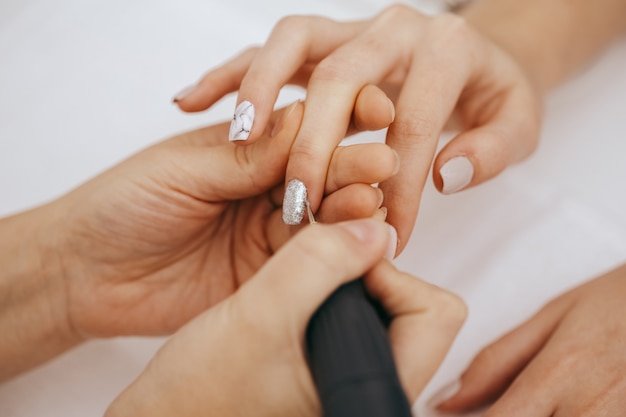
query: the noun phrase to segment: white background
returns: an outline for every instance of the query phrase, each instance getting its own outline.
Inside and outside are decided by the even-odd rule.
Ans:
[[[0,215],[6,215],[53,199],[132,153],[175,132],[231,117],[235,98],[229,97],[205,114],[184,115],[170,104],[171,97],[206,71],[249,44],[263,42],[275,22],[283,15],[296,13],[321,14],[340,19],[370,16],[389,3],[383,0],[302,1],[134,0],[1,0],[0,5]],[[397,262],[402,268],[463,295],[470,307],[470,316],[447,360],[423,397],[458,375],[481,346],[527,317],[551,297],[626,260],[626,114],[626,40],[612,47],[598,62],[550,96],[541,147],[533,157],[486,185],[454,196],[440,196],[429,184],[412,242]],[[90,342],[47,364],[0,387],[0,417],[71,416],[101,415],[109,401],[136,376],[163,340],[131,338]]]

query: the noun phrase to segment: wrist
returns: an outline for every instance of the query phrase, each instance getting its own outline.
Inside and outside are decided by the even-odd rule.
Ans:
[[[600,0],[593,2],[582,0],[529,0],[521,2],[516,0],[475,0],[460,11],[461,15],[480,32],[513,57],[537,87],[540,92],[545,93],[562,82],[589,62],[608,45],[626,31],[626,2],[618,2],[611,0]]]
[[[542,97],[557,81],[559,77],[554,75],[560,71],[554,66],[545,35],[539,36],[535,31],[530,30],[532,19],[520,12],[512,11],[494,1],[483,1],[477,0],[468,5],[459,12],[469,24],[517,63],[520,68]]]
[[[0,330],[4,336],[0,340],[0,360],[3,364],[0,371],[0,380],[6,379],[46,361],[80,343],[81,339],[73,328],[68,316],[66,283],[64,277],[65,267],[63,261],[61,240],[58,231],[63,222],[61,217],[55,214],[54,203],[0,220],[0,271]]]

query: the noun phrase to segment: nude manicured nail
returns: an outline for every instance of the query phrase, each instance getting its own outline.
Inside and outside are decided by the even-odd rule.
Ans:
[[[177,93],[174,97],[172,101],[176,103],[182,100],[195,90],[196,86],[197,85],[191,85],[186,87]]]
[[[389,260],[393,260],[396,254],[398,243],[398,238],[396,229],[391,225],[388,224],[389,230],[389,239],[386,251],[385,252],[384,257]]]
[[[460,380],[455,380],[445,385],[439,390],[427,401],[426,406],[430,409],[436,409],[440,405],[446,401],[451,398],[457,393],[458,393],[461,387],[461,383]]]
[[[377,187],[373,187],[376,189],[378,196],[378,201],[377,208],[380,208],[382,205],[384,201],[384,195],[383,191],[379,188]]]
[[[474,173],[474,169],[472,164],[468,158],[463,156],[455,157],[449,160],[441,167],[440,172],[443,182],[443,188],[442,190],[443,194],[451,194],[459,191],[465,188],[471,181]]]
[[[243,101],[236,108],[230,128],[229,137],[229,141],[234,141],[247,140],[249,136],[254,121],[255,113],[254,105],[248,101]]]
[[[288,225],[297,225],[301,223],[304,217],[307,200],[307,190],[305,184],[301,181],[297,179],[292,179],[287,185],[285,191],[282,210],[282,218],[284,223]]]
[[[400,159],[399,155],[396,151],[392,149],[393,154],[394,153],[396,160],[396,161],[392,175],[397,175],[400,170],[401,167],[400,163]]]
[[[392,124],[395,119],[396,112],[395,111],[395,106],[392,100],[388,98],[388,102],[391,110],[391,116],[392,114],[391,120],[391,122]]]

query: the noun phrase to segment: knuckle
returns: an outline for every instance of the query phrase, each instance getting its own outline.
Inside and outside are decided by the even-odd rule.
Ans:
[[[482,350],[477,354],[472,363],[472,366],[476,369],[484,369],[489,370],[494,368],[498,364],[499,350],[500,352],[499,343],[495,342]]]
[[[454,45],[465,44],[474,38],[474,30],[463,17],[452,13],[445,13],[432,18],[432,24],[431,28],[436,36],[436,42],[439,43],[438,47],[450,46]]]
[[[326,149],[320,141],[302,140],[294,145],[290,153],[290,163],[294,166],[299,166],[324,167],[325,171],[328,167],[328,161],[324,162],[321,156],[326,154]]]
[[[259,45],[253,45],[245,48],[239,55],[241,57],[255,57],[261,49],[262,47]]]
[[[283,35],[289,36],[290,34],[297,33],[302,30],[303,26],[308,25],[308,18],[304,16],[296,15],[290,15],[281,18],[277,23],[273,29],[273,33]]]
[[[466,320],[468,313],[468,309],[466,304],[461,297],[451,292],[442,289],[437,296],[437,314],[443,324],[455,328],[459,328]]]
[[[546,361],[545,370],[546,380],[557,380],[566,374],[572,373],[576,368],[580,368],[580,364],[587,364],[594,363],[595,358],[602,357],[601,352],[598,352],[591,348],[584,348],[578,345],[574,345],[562,351],[554,357],[552,361]]]
[[[354,54],[351,55],[352,58],[340,57],[335,54],[331,54],[322,60],[320,62],[313,72],[311,78],[312,82],[319,81],[327,81],[350,82],[354,79],[353,75],[359,71],[359,64],[360,60],[354,58]]]
[[[408,15],[412,15],[419,14],[415,9],[405,4],[399,3],[394,3],[383,10],[378,16],[379,20],[390,21],[395,21],[399,19],[405,19]]]
[[[435,30],[439,30],[444,33],[448,33],[452,36],[459,36],[462,38],[469,36],[473,31],[471,27],[463,17],[457,14],[451,13],[443,13],[432,18],[432,25]]]
[[[424,115],[412,113],[414,114],[408,114],[401,118],[398,118],[390,127],[392,135],[404,141],[411,142],[422,142],[427,141],[433,138],[435,134],[434,129],[436,125],[435,121]]]

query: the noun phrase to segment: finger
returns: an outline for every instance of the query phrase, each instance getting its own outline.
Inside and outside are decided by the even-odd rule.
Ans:
[[[237,135],[238,129],[234,130],[230,140],[241,140],[254,141],[261,135],[271,114],[280,90],[304,64],[310,61],[316,62],[357,34],[363,26],[362,22],[339,23],[323,17],[305,16],[290,16],[282,20],[276,25],[264,47],[260,50],[250,66],[241,83],[238,96],[235,118],[246,107],[252,118],[248,131]]]
[[[334,223],[354,219],[371,217],[382,204],[383,200],[382,192],[376,187],[364,184],[351,184],[325,197],[320,208],[315,215],[318,221],[324,223]]]
[[[330,163],[324,193],[327,195],[352,183],[372,184],[384,181],[396,174],[400,170],[398,154],[387,145],[380,143],[370,143],[368,144],[359,144],[337,147],[333,153]]]
[[[398,174],[381,185],[386,197],[386,205],[388,209],[388,221],[398,229],[400,251],[406,245],[415,223],[422,193],[427,179],[441,133],[455,107],[460,95],[474,71],[472,64],[474,60],[466,38],[470,35],[463,25],[459,24],[456,17],[443,16],[433,21],[432,25],[441,25],[446,36],[435,36],[441,32],[437,27],[431,28],[432,37],[426,36],[423,40],[425,46],[418,54],[414,55],[410,71],[396,103],[396,118],[390,127],[387,136],[387,143],[398,152],[402,169]],[[468,65],[458,65],[465,61]]]
[[[254,58],[257,54],[260,48],[256,47],[247,49],[230,60],[209,72],[195,85],[188,87],[180,92],[174,97],[173,102],[177,104],[181,110],[188,112],[195,112],[207,109],[218,100],[227,94],[237,90],[243,78]]]
[[[384,254],[390,235],[390,229],[386,224],[372,219],[363,219],[334,225],[315,225],[307,226],[293,238],[273,256],[252,280],[238,293],[237,297],[241,297],[244,304],[255,305],[255,310],[258,314],[257,320],[284,332],[286,328],[300,343],[303,339],[306,326],[311,316],[328,296],[342,284],[358,277],[373,266]]]
[[[378,188],[363,184],[351,184],[336,191],[329,195],[323,200],[319,210],[315,214],[316,220],[321,223],[336,223],[345,221],[372,217],[376,215],[381,222],[386,218],[378,213],[383,200],[382,192]],[[266,231],[271,251],[275,252],[286,242],[293,236],[293,226],[288,226],[283,223],[281,210],[276,210],[270,217],[266,227]],[[275,196],[282,201],[282,194]]]
[[[242,81],[259,49],[258,47],[253,47],[243,52],[227,62],[205,74],[198,83],[187,87],[174,96],[173,101],[182,111],[189,112],[196,112],[206,110],[227,94],[235,92],[240,88]],[[314,67],[313,63],[307,63],[294,72],[286,84],[298,86],[305,88],[307,84]],[[223,137],[228,137],[228,129],[227,134]]]
[[[377,143],[367,143],[337,147],[333,153],[325,188],[325,195],[331,194],[342,188],[354,184],[374,184],[384,181],[399,172],[399,159],[396,152],[385,144]],[[280,206],[283,200],[284,192],[284,186],[272,189],[271,198],[276,206]]]
[[[393,121],[395,117],[395,107],[393,103],[381,89],[373,85],[366,85],[358,94],[354,108],[353,115],[353,124],[355,129],[359,131],[373,131],[387,128]]]
[[[368,291],[373,298],[380,302],[385,311],[393,317],[389,330],[389,335],[402,383],[410,399],[414,401],[442,362],[466,317],[467,311],[465,304],[459,297],[442,289],[399,271],[390,262],[381,262],[366,276],[365,281]]]
[[[524,159],[532,153],[538,144],[541,114],[541,106],[529,93],[530,89],[521,88],[517,86],[511,86],[511,92],[503,99],[489,98],[489,101],[502,101],[497,111],[478,127],[462,133],[451,141],[439,152],[433,167],[433,180],[438,190],[445,194],[450,194],[479,184],[496,176],[508,166]],[[472,100],[483,101],[478,93]]]
[[[352,135],[367,130],[378,130],[388,127],[395,117],[395,111],[393,105],[384,92],[374,85],[367,85],[358,95],[348,135]],[[229,133],[230,122],[210,126],[187,132],[169,140],[171,141],[182,142],[202,146],[223,144]],[[187,111],[196,111],[191,109],[192,103],[202,102],[202,108],[198,107],[197,110],[203,110],[213,104],[213,96],[208,96],[215,91],[210,81],[202,80],[193,92],[193,97],[188,100],[186,96],[181,108]],[[274,116],[266,126],[265,133],[271,132],[276,121]],[[238,88],[240,80],[233,84],[234,89]],[[212,78],[214,73],[210,73],[204,78]],[[219,68],[216,72],[221,72],[222,68]]]
[[[476,356],[461,378],[461,387],[451,398],[447,399],[433,397],[432,404],[442,411],[462,411],[484,405],[492,401],[505,391],[516,377],[541,350],[552,334],[565,313],[569,309],[571,304],[569,298],[564,298],[548,304],[531,319],[484,349]],[[534,415],[551,415],[549,414],[530,414]],[[442,400],[441,404],[433,404]]]
[[[403,56],[398,50],[402,47],[389,47],[395,43],[396,38],[403,38],[397,31],[385,31],[384,36],[377,31],[367,31],[338,48],[318,65],[309,81],[306,108],[302,125],[292,149],[288,163],[286,177],[287,181],[298,179],[307,185],[309,200],[314,210],[318,206],[323,195],[326,175],[333,150],[346,134],[359,93],[365,85],[378,83],[394,68],[399,65]]]
[[[234,200],[251,196],[267,191],[282,181],[290,148],[300,125],[303,112],[303,103],[297,102],[273,115],[272,129],[264,139],[253,145],[246,147],[235,146],[229,143],[217,146],[178,146],[162,151],[167,153],[167,158],[163,158],[162,169],[168,169],[173,186],[201,200],[216,202]],[[203,132],[208,138],[206,142],[211,142],[214,132],[209,128]],[[196,142],[201,139],[196,136]]]

